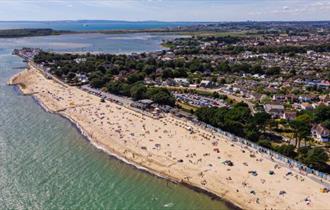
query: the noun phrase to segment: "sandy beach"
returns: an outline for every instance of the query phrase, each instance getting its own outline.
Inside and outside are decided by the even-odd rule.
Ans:
[[[320,189],[324,187],[319,183],[280,164],[246,147],[235,144],[219,134],[210,132],[185,120],[176,118],[167,113],[164,118],[155,119],[108,101],[102,103],[99,97],[89,94],[76,87],[67,86],[46,78],[36,69],[31,68],[16,75],[8,82],[12,85],[19,85],[24,95],[32,95],[49,111],[64,116],[77,124],[94,145],[130,163],[143,168],[154,174],[168,178],[174,181],[181,182],[210,192],[244,209],[330,209],[328,202],[330,193],[321,193]]]

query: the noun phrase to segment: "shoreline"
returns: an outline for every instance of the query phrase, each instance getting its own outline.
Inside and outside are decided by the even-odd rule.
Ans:
[[[211,200],[215,200],[223,202],[227,206],[231,209],[235,210],[239,210],[244,209],[234,203],[224,199],[216,194],[211,192],[207,190],[193,185],[182,180],[176,179],[175,177],[171,177],[165,174],[160,173],[154,170],[140,165],[131,160],[122,157],[114,151],[109,151],[106,145],[101,144],[94,141],[94,139],[89,136],[88,132],[83,129],[79,124],[79,123],[74,120],[69,116],[55,111],[50,110],[38,97],[33,94],[25,94],[20,84],[13,84],[12,81],[16,75],[14,75],[7,84],[18,88],[17,92],[23,96],[30,96],[36,104],[42,108],[45,112],[56,115],[64,119],[69,121],[72,126],[80,133],[87,142],[97,149],[109,156],[140,171],[161,179],[169,181],[174,184],[178,184],[188,188],[198,193],[202,193],[209,197]]]
[[[52,80],[48,80],[39,72],[33,69],[21,72],[11,78],[9,84],[18,86],[24,95],[31,95],[40,106],[48,112],[56,114],[69,120],[87,140],[98,149],[138,169],[156,176],[188,187],[194,190],[208,195],[212,198],[219,199],[235,209],[308,209],[310,206],[304,202],[304,196],[311,196],[317,208],[325,208],[326,195],[319,194],[320,185],[309,180],[304,180],[303,176],[293,171],[297,180],[285,177],[281,178],[281,174],[285,174],[289,169],[283,166],[276,170],[276,164],[256,152],[257,159],[246,156],[252,151],[242,152],[243,148],[233,144],[218,136],[217,143],[221,144],[221,160],[225,156],[235,162],[235,167],[230,168],[220,164],[219,157],[211,159],[207,157],[216,155],[210,146],[204,146],[210,139],[215,140],[217,134],[215,134],[197,126],[193,126],[197,134],[189,134],[184,127],[192,125],[187,122],[166,117],[161,120],[152,120],[145,116],[140,116],[135,112],[109,102],[102,104],[97,97],[86,93],[78,88],[61,86]],[[128,130],[123,133],[118,131],[119,133],[108,131],[112,139],[107,138],[106,131],[101,129],[99,134],[96,129],[104,127],[102,119],[98,119],[100,115],[108,113],[112,123],[120,127],[129,127],[133,122],[142,121],[138,124],[134,124],[133,129],[137,126],[146,125],[151,128],[146,130],[156,141],[151,144],[145,137],[137,139],[137,143],[132,144],[126,143],[131,137]],[[178,156],[166,155],[171,158],[165,157],[160,152],[150,150],[150,146],[157,142],[157,137],[160,144],[169,143],[174,144],[175,150],[165,147],[165,154],[174,152]],[[185,146],[198,154],[203,156],[200,162],[195,158],[186,158],[182,156],[188,150],[178,149]],[[260,172],[259,178],[248,175],[249,168]],[[289,192],[290,197],[278,196],[278,192],[284,189]],[[267,170],[274,167],[277,175],[270,177]],[[155,127],[164,131],[163,138],[156,133]],[[137,147],[141,142],[148,147],[148,150]],[[249,163],[249,167],[238,165],[244,160]],[[117,117],[129,114],[126,120]],[[165,129],[170,129],[171,135],[165,133]],[[129,130],[137,134],[142,130]],[[259,204],[259,195],[264,203]],[[75,101],[74,105],[69,104],[70,100]],[[91,118],[92,124],[85,118]],[[257,197],[251,193],[257,191]],[[213,163],[205,163],[204,159]],[[267,181],[270,185],[262,185]],[[86,97],[92,101],[86,102]],[[181,137],[181,132],[187,134]],[[190,161],[197,160],[196,164]],[[121,136],[116,138],[116,133]],[[246,182],[247,186],[241,185]],[[192,138],[196,136],[201,139]],[[171,140],[174,136],[175,142]],[[162,127],[162,123],[167,126]],[[238,181],[233,181],[231,177]],[[207,181],[207,185],[202,183]],[[122,144],[125,139],[125,145]]]
[[[172,182],[174,184],[179,184],[192,190],[196,192],[205,194],[213,200],[217,200],[225,203],[225,205],[230,207],[230,208],[234,210],[239,210],[244,208],[237,206],[233,203],[224,199],[217,195],[204,189],[197,187],[194,186],[190,184],[164,174],[162,174],[156,171],[138,164],[133,161],[124,158],[114,152],[109,151],[106,147],[106,146],[99,143],[99,144],[95,142],[94,141],[87,133],[83,128],[78,125],[80,124],[76,122],[68,116],[63,115],[55,113],[49,112],[50,113],[55,114],[69,121],[85,139],[85,140],[97,149],[103,152],[107,155],[128,165],[142,172],[156,177],[162,179]],[[46,109],[44,110],[48,112]],[[42,106],[41,103],[40,106]]]

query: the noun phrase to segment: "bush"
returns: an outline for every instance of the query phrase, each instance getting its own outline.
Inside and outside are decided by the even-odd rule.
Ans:
[[[295,158],[297,155],[297,153],[295,151],[295,146],[293,145],[280,145],[282,146],[275,147],[275,151],[283,155],[291,158]]]
[[[150,88],[147,90],[146,97],[148,98],[159,104],[166,105],[174,106],[175,104],[175,99],[173,95],[167,89],[157,88]]]
[[[116,94],[120,94],[122,89],[122,84],[118,81],[112,81],[108,83],[107,86],[107,90],[111,93]]]
[[[147,89],[143,84],[139,83],[135,84],[130,88],[130,96],[135,100],[140,100],[145,98],[145,93],[147,90]]]
[[[90,81],[90,85],[95,88],[100,88],[104,86],[105,84],[105,83],[104,79],[97,77],[95,78],[94,78]]]
[[[307,147],[303,147],[298,150],[299,155],[298,156],[298,160],[310,167],[320,170],[324,170],[324,165],[326,165],[327,160],[328,162],[329,157],[325,150],[323,148],[317,147],[313,148]]]
[[[315,120],[318,122],[320,122],[330,119],[330,106],[327,106],[323,105],[318,107],[315,109]]]
[[[265,139],[261,139],[263,140],[260,140],[257,142],[258,144],[259,145],[266,148],[271,149],[272,149],[272,145],[270,141]]]

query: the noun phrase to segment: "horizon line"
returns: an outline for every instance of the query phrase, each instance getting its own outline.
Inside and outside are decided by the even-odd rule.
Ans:
[[[209,20],[211,21],[201,21],[197,20],[191,21],[186,21],[180,20],[176,21],[148,20],[125,20],[105,19],[64,19],[60,20],[61,19],[57,20],[0,20],[0,22],[69,22],[90,21],[95,21],[124,22],[131,22],[135,23],[144,22],[150,22],[171,23],[231,23],[252,22],[330,22],[330,18],[329,20],[237,20],[229,21],[231,20],[224,21],[218,20],[220,21]]]

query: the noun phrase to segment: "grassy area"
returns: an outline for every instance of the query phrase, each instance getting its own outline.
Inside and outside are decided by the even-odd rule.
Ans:
[[[198,109],[198,107],[190,105],[190,104],[185,103],[178,101],[176,103],[179,107],[185,111],[190,112],[191,112],[192,109],[194,112]]]
[[[165,87],[169,90],[172,91],[176,91],[182,93],[193,93],[198,94],[204,96],[208,96],[212,97],[213,92],[214,92],[216,91],[208,90],[210,91],[205,90],[204,92],[204,90],[196,89],[181,87]]]

